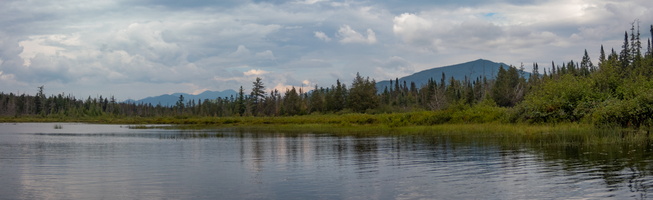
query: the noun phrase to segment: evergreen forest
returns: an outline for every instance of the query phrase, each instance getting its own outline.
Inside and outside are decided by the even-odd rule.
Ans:
[[[359,113],[382,116],[386,123],[393,125],[430,125],[448,123],[542,123],[546,124],[565,123],[585,123],[600,126],[620,127],[637,129],[641,127],[653,128],[653,51],[650,37],[643,45],[638,24],[634,22],[630,30],[625,31],[623,44],[620,49],[605,49],[600,45],[600,56],[595,64],[585,51],[579,62],[573,60],[563,63],[550,62],[550,67],[541,67],[543,63],[533,63],[531,75],[525,77],[524,66],[506,66],[501,68],[494,79],[483,77],[468,77],[459,81],[442,74],[439,80],[430,79],[424,86],[395,80],[381,91],[377,91],[375,80],[358,74],[349,86],[338,80],[329,87],[314,86],[311,91],[304,91],[300,88],[291,88],[285,91],[267,90],[261,78],[253,80],[249,94],[241,85],[238,95],[226,98],[185,101],[182,95],[173,107],[140,103],[117,102],[113,97],[89,97],[81,100],[71,95],[61,94],[46,95],[44,86],[39,87],[34,95],[6,93],[0,93],[0,120],[34,118],[74,119],[93,118],[121,118],[130,117],[147,118],[240,117],[244,116],[261,117],[316,115],[350,115]],[[653,36],[653,24],[649,33]],[[372,123],[379,118],[370,118]]]

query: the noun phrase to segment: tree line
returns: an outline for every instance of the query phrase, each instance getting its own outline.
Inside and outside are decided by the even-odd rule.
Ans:
[[[580,122],[627,127],[651,126],[653,113],[653,58],[650,38],[647,47],[643,48],[638,24],[634,21],[629,32],[625,31],[623,44],[620,50],[605,51],[601,44],[599,61],[595,66],[585,50],[580,63],[573,61],[557,64],[552,61],[550,69],[542,68],[535,62],[530,76],[525,75],[523,63],[520,67],[510,66],[501,67],[495,77],[466,77],[461,81],[442,73],[439,80],[431,79],[424,86],[392,79],[390,86],[378,92],[375,80],[357,74],[349,87],[337,79],[335,84],[328,87],[315,86],[309,91],[293,87],[283,91],[273,90],[267,91],[261,78],[255,79],[248,94],[241,85],[237,95],[223,98],[185,101],[182,95],[174,106],[166,106],[129,102],[118,102],[112,97],[102,97],[78,99],[71,95],[59,94],[46,96],[42,85],[35,95],[0,93],[0,117],[22,117],[26,116],[43,117],[162,117],[195,116],[227,117],[236,116],[286,116],[336,113],[380,113],[453,110],[467,108],[482,104],[506,109],[504,121],[539,123]],[[653,24],[650,30],[653,36]]]

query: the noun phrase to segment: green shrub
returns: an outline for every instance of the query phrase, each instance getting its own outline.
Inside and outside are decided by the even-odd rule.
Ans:
[[[592,114],[592,122],[598,126],[619,126],[625,128],[639,128],[642,126],[646,126],[650,128],[652,126],[653,108],[653,89],[631,99],[624,100],[612,99],[604,101]]]
[[[507,108],[500,107],[496,105],[493,100],[487,99],[471,107],[466,108],[461,110],[457,110],[453,112],[451,122],[456,123],[480,123],[497,122],[504,121],[503,119],[508,115]]]
[[[579,77],[568,74],[563,76],[558,80],[550,80],[544,83],[541,87],[530,93],[526,96],[524,101],[516,108],[520,111],[521,118],[528,122],[534,123],[551,122],[576,122],[592,112],[593,108],[597,105],[597,101],[604,98],[601,93],[595,92],[592,87],[594,84],[592,79],[584,77]]]

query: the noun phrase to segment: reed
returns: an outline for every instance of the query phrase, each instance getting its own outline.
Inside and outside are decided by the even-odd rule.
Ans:
[[[366,136],[377,136],[381,135],[394,136],[408,134],[435,135],[454,139],[491,142],[498,142],[508,144],[553,145],[613,144],[618,143],[650,142],[648,131],[644,130],[631,130],[620,128],[599,128],[590,124],[578,123],[554,124],[541,124],[507,123],[497,119],[477,118],[481,121],[475,121],[471,118],[451,121],[457,114],[446,111],[432,112],[423,111],[419,112],[381,114],[329,114],[294,116],[266,117],[123,117],[54,118],[40,117],[0,118],[1,122],[71,122],[121,124],[131,124],[130,128],[151,128],[151,125],[161,124],[172,125],[166,128],[200,129],[213,128],[233,128],[251,131],[266,131],[308,133],[306,132]]]
[[[484,123],[482,124],[444,124],[428,126],[409,126],[395,127],[384,125],[352,125],[348,126],[324,124],[297,124],[241,126],[235,129],[250,132],[258,132],[309,133],[319,133],[350,136],[369,137],[385,136],[392,137],[410,135],[414,136],[435,137],[446,138],[451,141],[482,143],[501,144],[505,146],[570,146],[626,144],[635,144],[652,142],[646,131],[639,131],[619,129],[600,129],[590,125],[573,123],[565,124],[559,124],[554,126],[544,125],[519,124]]]

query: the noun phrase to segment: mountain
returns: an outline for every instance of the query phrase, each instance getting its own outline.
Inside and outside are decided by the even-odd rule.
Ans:
[[[200,100],[204,101],[206,99],[216,99],[219,97],[223,98],[226,97],[237,96],[237,92],[234,90],[228,89],[230,90],[218,91],[206,91],[200,94],[196,95],[189,94],[185,93],[181,93],[167,94],[153,97],[149,97],[139,100],[132,100],[130,99],[124,102],[135,103],[139,104],[142,103],[156,105],[161,104],[159,105],[166,106],[174,106],[179,99],[179,96],[182,95],[184,96],[184,101],[187,102],[191,100],[195,100],[196,102]]]
[[[403,84],[404,80],[409,88],[412,81],[414,82],[418,88],[427,84],[429,79],[433,79],[439,83],[442,77],[443,72],[447,81],[452,77],[458,80],[463,80],[467,77],[473,79],[480,77],[487,76],[488,79],[494,79],[501,66],[505,69],[510,65],[504,64],[482,59],[454,65],[439,67],[434,68],[418,72],[411,75],[399,78],[399,83]],[[390,90],[390,80],[385,80],[377,83],[376,86],[378,92],[383,92],[386,86]],[[525,76],[528,77],[531,73],[525,72]],[[393,82],[397,79],[393,80]]]

